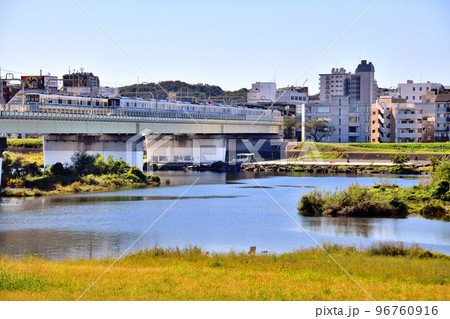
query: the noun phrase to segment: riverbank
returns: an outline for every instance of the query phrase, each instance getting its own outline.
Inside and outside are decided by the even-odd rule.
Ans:
[[[334,191],[326,190],[314,190],[308,194],[302,196],[299,201],[298,208],[298,212],[303,215],[308,216],[351,217],[381,217],[404,218],[412,214],[416,214],[429,219],[436,219],[450,222],[450,161],[446,159],[435,163],[434,164],[430,182],[426,184],[413,186],[408,188],[402,188],[397,185],[383,184],[378,184],[371,187],[358,185],[358,184],[351,185],[345,189],[338,189]]]
[[[370,300],[369,296],[359,287],[320,249],[311,249],[278,255],[253,255],[232,253],[213,255],[196,248],[186,249],[160,249],[156,248],[126,256],[109,269],[83,296],[81,300]],[[354,279],[376,300],[448,300],[450,296],[448,271],[450,260],[449,256],[434,254],[424,250],[383,243],[363,251],[337,245],[326,245],[325,248]],[[114,259],[47,261],[33,257],[25,257],[19,260],[3,256],[0,260],[0,300],[75,300],[113,263]]]
[[[68,194],[77,193],[86,193],[108,191],[116,190],[126,186],[133,186],[160,185],[160,177],[157,175],[149,175],[145,174],[135,166],[130,167],[124,160],[113,160],[111,156],[105,161],[104,157],[99,155],[95,156],[82,152],[78,152],[73,155],[71,163],[57,163],[43,170],[43,165],[36,161],[34,156],[29,155],[25,156],[16,154],[4,153],[3,158],[3,165],[2,184],[7,186],[0,192],[0,196],[11,197],[43,196]]]

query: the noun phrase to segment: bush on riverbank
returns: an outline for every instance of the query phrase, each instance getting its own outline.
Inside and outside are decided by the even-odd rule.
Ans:
[[[299,213],[306,216],[330,216],[367,217],[405,217],[409,214],[418,214],[426,218],[450,221],[450,211],[448,205],[450,198],[450,162],[446,159],[438,164],[433,174],[431,183],[427,185],[418,185],[408,188],[402,188],[395,185],[377,185],[370,187],[358,185],[350,185],[347,189],[343,190],[339,189],[334,192],[315,190],[306,195],[302,196],[299,202],[298,209]]]
[[[408,213],[406,204],[397,198],[394,193],[383,193],[374,188],[370,188],[356,184],[350,186],[344,191],[340,190],[333,192],[323,192],[316,190],[302,197],[299,204],[299,210],[303,215],[312,216],[330,216],[334,217],[338,216],[359,217],[406,217]]]
[[[70,164],[56,163],[42,172],[34,166],[23,165],[20,159],[13,161],[8,158],[4,159],[4,168],[2,178],[8,187],[18,188],[20,189],[7,190],[5,195],[16,196],[32,196],[49,195],[59,193],[71,193],[97,191],[116,188],[121,186],[132,185],[160,184],[160,177],[156,175],[147,175],[134,166],[130,167],[123,159],[115,160],[111,156],[105,161],[104,157],[100,155],[90,155],[84,152],[77,152],[72,157]],[[22,186],[27,189],[21,189]]]

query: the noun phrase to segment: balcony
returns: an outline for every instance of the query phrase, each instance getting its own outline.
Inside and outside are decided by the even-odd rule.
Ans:
[[[444,132],[449,131],[449,127],[447,126],[445,127],[437,127],[436,126],[435,131]]]
[[[436,117],[436,122],[444,123],[449,122],[450,122],[450,117]]]
[[[396,126],[396,128],[401,129],[418,129],[422,128],[422,124],[420,123],[397,123]]]
[[[416,138],[420,138],[422,137],[422,133],[412,132],[414,133],[403,133],[397,132],[396,136],[398,139],[407,138],[412,139]]]
[[[397,113],[396,116],[397,119],[399,120],[406,119],[406,120],[421,119],[423,115],[418,113],[412,114]]]
[[[447,136],[435,136],[435,142],[445,142],[449,141],[449,137]]]

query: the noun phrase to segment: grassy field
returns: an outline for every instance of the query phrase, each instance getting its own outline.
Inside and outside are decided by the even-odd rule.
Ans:
[[[445,143],[399,143],[401,144],[393,143],[353,143],[343,144],[318,143],[314,143],[316,148],[320,153],[323,159],[337,159],[342,158],[342,154],[347,153],[415,153],[413,154],[429,153],[450,154],[450,142]],[[306,146],[304,145],[312,142],[301,142],[293,149],[299,151]],[[306,155],[301,158],[309,158],[314,157],[310,147],[305,147],[308,151]]]
[[[312,249],[280,255],[253,256],[233,253],[211,256],[195,248],[183,250],[174,250],[155,249],[132,254],[119,261],[83,296],[82,300],[370,300],[366,293],[360,288],[321,250]],[[383,248],[360,252],[354,249],[331,245],[326,248],[333,256],[375,300],[449,300],[450,257],[417,250]],[[0,300],[76,300],[107,268],[114,260],[45,261],[31,256],[18,260],[5,256],[0,259]]]

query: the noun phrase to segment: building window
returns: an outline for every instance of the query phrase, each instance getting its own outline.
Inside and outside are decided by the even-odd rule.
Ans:
[[[411,88],[414,90],[412,91],[415,91],[415,87]]]
[[[419,91],[422,91],[422,87],[419,87]]]
[[[408,100],[408,96],[406,96],[406,100]]]
[[[415,100],[415,96],[413,96],[412,99]]]

